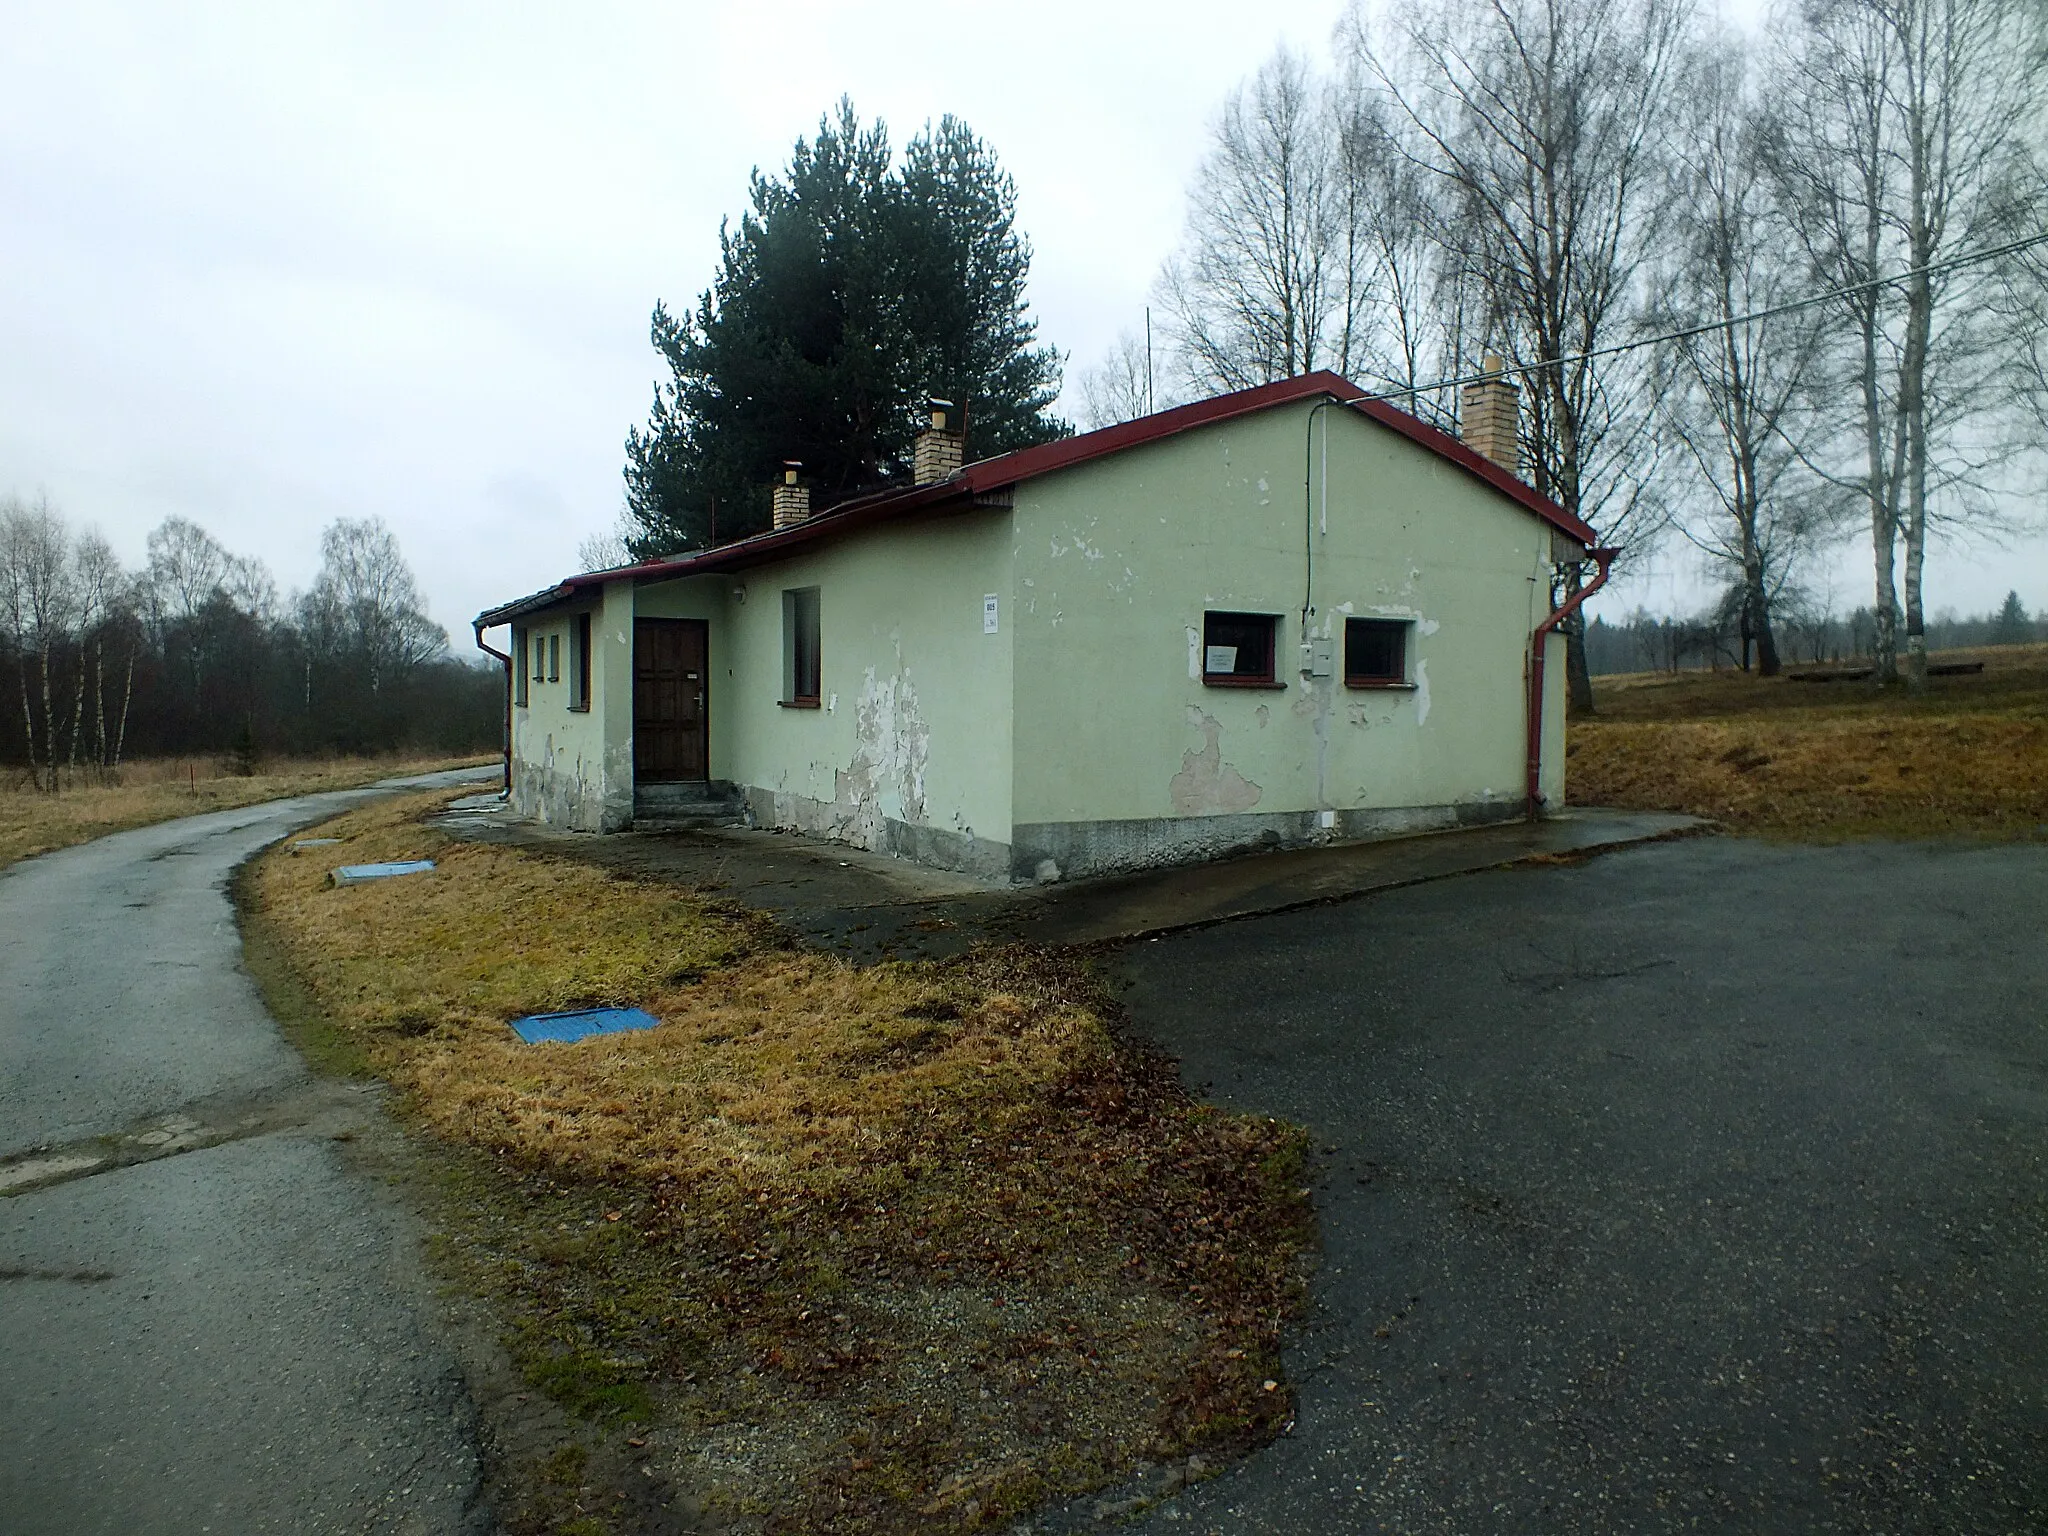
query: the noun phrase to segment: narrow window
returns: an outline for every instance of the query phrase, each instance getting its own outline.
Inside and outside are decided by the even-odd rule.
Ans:
[[[547,680],[552,683],[560,681],[560,634],[551,632],[547,638]]]
[[[534,682],[543,682],[547,679],[545,666],[546,654],[545,638],[538,634],[531,634],[530,645],[532,656],[532,670],[531,677]]]
[[[1374,687],[1401,686],[1407,683],[1407,648],[1409,625],[1407,621],[1358,618],[1348,618],[1345,625],[1344,642],[1344,676],[1346,685],[1352,687]]]
[[[819,706],[821,695],[820,589],[813,587],[784,591],[784,704],[793,707],[815,708]]]
[[[1234,612],[1209,612],[1204,614],[1203,639],[1203,682],[1212,686],[1278,686],[1275,672],[1276,633],[1279,620],[1276,616]]]
[[[529,632],[523,628],[515,630],[513,640],[513,660],[512,665],[513,701],[515,706],[524,707],[528,705],[528,668],[530,641]]]
[[[588,711],[590,707],[592,616],[587,612],[573,618],[571,629],[570,710]]]

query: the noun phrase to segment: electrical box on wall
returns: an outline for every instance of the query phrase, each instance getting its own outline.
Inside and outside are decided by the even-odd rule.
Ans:
[[[1301,647],[1301,671],[1304,676],[1317,677],[1329,677],[1333,671],[1334,645],[1330,638],[1316,638],[1303,643]]]

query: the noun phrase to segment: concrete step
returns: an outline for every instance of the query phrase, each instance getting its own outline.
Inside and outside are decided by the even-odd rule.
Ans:
[[[745,820],[745,799],[738,787],[726,781],[680,781],[636,785],[633,825],[637,828],[683,829],[691,827],[742,824]]]

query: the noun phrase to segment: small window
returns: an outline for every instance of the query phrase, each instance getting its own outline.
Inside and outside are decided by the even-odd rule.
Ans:
[[[818,707],[821,699],[821,633],[819,588],[790,589],[784,592],[784,704],[794,707]]]
[[[1203,683],[1214,686],[1278,686],[1275,671],[1276,635],[1279,620],[1276,616],[1233,612],[1207,612],[1204,617],[1203,638]]]
[[[1407,654],[1409,625],[1408,621],[1356,618],[1346,620],[1344,640],[1344,676],[1347,687],[1405,686],[1407,682]]]
[[[524,629],[517,629],[513,637],[513,656],[511,668],[514,706],[525,707],[528,703],[528,676],[529,632]]]
[[[571,631],[570,684],[569,709],[576,711],[588,711],[590,707],[592,615],[584,613],[573,618]]]
[[[545,638],[538,634],[532,634],[529,642],[532,654],[532,670],[531,677],[534,682],[544,682],[546,678],[546,649]]]
[[[552,683],[560,681],[560,634],[551,632],[547,638],[547,680]]]

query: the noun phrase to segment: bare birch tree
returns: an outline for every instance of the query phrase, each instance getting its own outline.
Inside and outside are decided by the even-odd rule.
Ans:
[[[1762,675],[1780,671],[1772,620],[1775,598],[1830,526],[1837,503],[1814,477],[1802,475],[1798,449],[1808,433],[1824,316],[1812,309],[1761,319],[1743,319],[1799,297],[1809,276],[1773,194],[1767,151],[1770,132],[1761,119],[1746,52],[1732,37],[1702,50],[1690,97],[1695,116],[1674,167],[1675,189],[1656,314],[1662,328],[1679,332],[1712,326],[1701,334],[1678,336],[1664,353],[1657,390],[1663,430],[1674,444],[1690,495],[1680,495],[1679,528],[1695,546],[1732,575],[1741,667],[1749,669],[1753,641]]]
[[[591,533],[578,542],[576,556],[582,570],[588,572],[615,568],[633,563],[628,540],[639,532],[639,524],[622,511],[610,529]]]
[[[81,532],[71,550],[72,578],[76,601],[75,623],[78,649],[67,763],[75,771],[85,742],[85,709],[89,683],[93,702],[92,761],[97,768],[109,766],[105,692],[107,639],[117,613],[127,597],[129,583],[109,542],[95,529]]]
[[[1125,329],[1099,362],[1080,374],[1081,404],[1079,419],[1084,430],[1095,430],[1149,414],[1155,409],[1153,384],[1155,359],[1148,357],[1144,337]]]
[[[1393,394],[1398,404],[1447,430],[1456,431],[1457,389],[1440,384],[1477,363],[1487,329],[1487,293],[1472,267],[1470,231],[1460,223],[1461,205],[1426,165],[1412,124],[1353,62],[1338,90],[1334,106],[1348,282],[1343,350],[1347,374],[1363,385]]]
[[[1203,393],[1240,389],[1326,367],[1347,368],[1342,342],[1348,297],[1332,128],[1326,92],[1304,58],[1283,48],[1227,99],[1215,127],[1214,142],[1190,190],[1188,227],[1180,250],[1170,261],[1159,285],[1175,345],[1192,386]]]
[[[45,498],[32,505],[11,497],[0,503],[0,622],[16,656],[22,721],[32,785],[53,792],[57,786],[53,657],[58,645],[68,634],[76,602],[67,528]]]
[[[1641,333],[1647,310],[1642,276],[1668,185],[1669,128],[1687,60],[1692,0],[1436,0],[1402,10],[1386,43],[1376,43],[1355,13],[1348,35],[1362,70],[1384,90],[1412,128],[1416,159],[1452,193],[1473,242],[1471,256],[1488,287],[1494,344],[1526,379],[1525,456],[1536,488],[1594,526],[1604,542],[1625,548],[1653,534],[1658,518],[1646,359],[1638,353],[1597,359],[1584,355]],[[1593,706],[1581,621],[1567,624],[1569,688],[1574,708]],[[1581,572],[1568,566],[1563,589],[1576,592]]]
[[[380,518],[336,519],[322,533],[322,567],[312,587],[301,600],[301,623],[315,650],[359,672],[372,694],[378,693],[392,676],[426,661],[447,648],[447,633],[426,615],[423,596],[393,534]]]
[[[1925,680],[1924,570],[1930,529],[1988,522],[1990,477],[2020,446],[2011,433],[2012,369],[2024,359],[1999,308],[2015,266],[1950,261],[2038,230],[2048,209],[2048,180],[2028,138],[2042,110],[2041,40],[2048,18],[2035,0],[1809,0],[1775,18],[1781,58],[1784,146],[1779,159],[1803,242],[1819,274],[1847,292],[1836,308],[1847,324],[1841,372],[1854,407],[1841,435],[1856,444],[1857,469],[1835,471],[1862,498],[1871,530],[1878,678],[1898,676],[1896,622],[1902,584],[1907,681],[1917,688]]]

